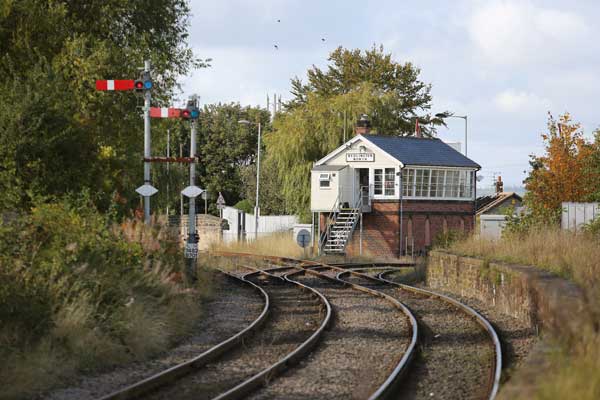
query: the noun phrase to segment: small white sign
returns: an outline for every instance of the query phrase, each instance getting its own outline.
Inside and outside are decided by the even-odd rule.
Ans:
[[[191,243],[187,242],[185,243],[184,254],[185,258],[197,258],[198,250],[198,244],[196,243]]]
[[[189,186],[180,192],[184,195],[189,198],[193,198],[197,197],[204,192],[204,190],[196,186]]]
[[[144,197],[149,197],[157,193],[158,191],[156,188],[149,184],[145,184],[137,188],[136,191],[139,194]]]
[[[374,153],[366,152],[347,152],[346,155],[346,161],[349,162],[374,162]]]
[[[217,209],[221,210],[225,208],[226,204],[224,198],[221,193],[220,191],[219,194],[217,201]]]

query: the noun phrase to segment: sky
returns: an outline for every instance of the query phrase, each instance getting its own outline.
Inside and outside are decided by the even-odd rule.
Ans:
[[[576,122],[580,122],[587,137],[600,127],[600,26],[600,0],[553,1],[505,0],[408,1],[396,0],[363,1],[263,0],[191,0],[190,43],[197,57],[213,59],[211,68],[198,70],[182,79],[183,97],[197,93],[202,103],[237,102],[243,105],[266,106],[266,97],[275,93],[290,100],[290,79],[296,76],[304,78],[310,66],[326,67],[329,53],[339,46],[363,49],[381,45],[399,63],[410,62],[421,68],[420,80],[432,84],[432,112],[450,111],[468,117],[468,156],[481,165],[484,179],[478,186],[491,186],[493,175],[501,175],[505,185],[522,185],[530,154],[543,154],[543,145],[540,135],[545,130],[549,111],[556,116],[568,111]],[[448,127],[438,129],[438,137],[449,142],[464,142],[464,120],[455,118],[447,120]]]

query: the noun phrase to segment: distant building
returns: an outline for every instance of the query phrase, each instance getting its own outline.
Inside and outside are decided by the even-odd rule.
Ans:
[[[475,222],[476,174],[480,166],[441,140],[434,138],[386,136],[369,134],[369,121],[363,118],[357,124],[357,135],[315,163],[311,173],[311,212],[316,213],[320,235],[319,245],[321,252],[356,255],[362,251],[377,256],[397,256],[411,251],[422,252],[431,246],[436,236],[450,230],[472,231]],[[362,217],[362,234],[359,226]]]
[[[480,236],[490,239],[499,239],[506,224],[508,213],[518,214],[522,207],[522,197],[518,194],[514,192],[503,192],[504,185],[500,176],[498,179],[494,184],[496,193],[477,198],[477,217],[479,225],[479,230]]]
[[[483,214],[492,215],[504,215],[508,210],[512,208],[514,212],[515,212],[522,207],[522,197],[518,194],[514,192],[503,192],[503,183],[501,177],[498,177],[498,181],[494,184],[496,191],[494,194],[480,197],[477,198],[477,217]]]

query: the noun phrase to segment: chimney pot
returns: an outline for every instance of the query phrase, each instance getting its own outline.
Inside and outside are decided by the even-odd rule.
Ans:
[[[498,176],[497,182],[495,183],[496,191],[497,194],[503,192],[503,182],[501,176]]]
[[[355,131],[356,134],[368,134],[370,133],[371,123],[366,114],[362,114],[359,120],[357,121]]]

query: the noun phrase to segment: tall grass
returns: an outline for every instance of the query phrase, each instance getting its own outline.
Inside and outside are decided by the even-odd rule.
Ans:
[[[304,251],[293,239],[291,232],[281,232],[258,238],[257,240],[251,241],[239,241],[226,243],[222,242],[214,245],[211,249],[213,251],[225,251],[245,253],[260,255],[268,255],[295,258],[302,258],[304,255]],[[310,254],[309,248],[306,254]]]
[[[138,221],[127,221],[120,225],[112,225],[104,216],[87,207],[80,208],[67,203],[42,204],[9,224],[0,225],[0,360],[0,398],[7,399],[33,397],[50,388],[67,382],[78,373],[103,369],[128,361],[145,359],[160,351],[190,330],[199,316],[198,291],[186,288],[180,282],[180,253],[176,241],[159,223],[150,229]]]
[[[559,338],[563,345],[560,354],[553,358],[551,372],[543,377],[543,381],[536,395],[537,399],[578,399],[585,400],[600,399],[600,238],[591,234],[577,234],[552,228],[531,230],[528,234],[511,235],[495,241],[474,237],[451,244],[448,249],[454,253],[469,256],[483,257],[487,259],[535,266],[574,281],[582,288],[585,296],[587,311],[572,317],[580,319],[581,331],[574,337],[563,337]]]

